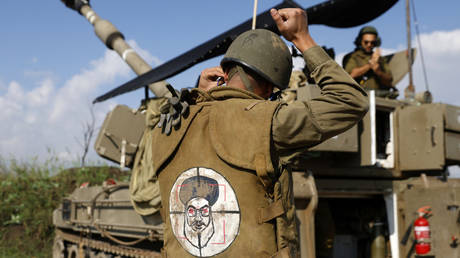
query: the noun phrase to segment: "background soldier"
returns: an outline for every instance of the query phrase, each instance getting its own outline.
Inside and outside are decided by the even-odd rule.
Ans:
[[[356,46],[355,50],[344,57],[343,64],[344,69],[362,86],[367,90],[376,90],[377,96],[389,96],[390,90],[397,91],[397,89],[392,86],[392,82],[393,78],[387,62],[381,57],[379,46],[381,45],[381,40],[376,29],[371,26],[366,26],[361,29],[354,42]]]
[[[163,209],[162,213],[165,224],[163,252],[169,257],[208,256],[221,255],[228,257],[296,257],[298,249],[295,210],[292,193],[292,181],[289,164],[300,154],[315,145],[350,128],[363,117],[367,110],[366,94],[356,82],[314,42],[309,33],[306,14],[302,9],[272,9],[271,14],[283,36],[290,41],[302,52],[312,77],[322,89],[322,96],[305,102],[297,101],[289,104],[281,101],[267,101],[275,88],[285,89],[288,85],[292,67],[291,55],[285,43],[275,33],[260,29],[247,31],[233,41],[221,63],[222,68],[209,68],[202,72],[198,88],[191,91],[189,101],[189,111],[183,115],[182,120],[173,126],[174,130],[163,130],[171,119],[160,119],[159,126],[163,129],[154,129],[152,153],[154,170],[159,179]],[[182,187],[186,187],[191,178],[197,178],[195,184],[203,184],[214,180],[218,183],[208,183],[208,187],[219,185],[215,202],[212,206],[212,219],[214,223],[214,231],[210,239],[201,236],[199,231],[188,239],[199,239],[194,247],[183,234],[186,207],[177,199]],[[215,87],[219,84],[222,76],[227,86]],[[193,194],[194,198],[207,199],[199,194]]]

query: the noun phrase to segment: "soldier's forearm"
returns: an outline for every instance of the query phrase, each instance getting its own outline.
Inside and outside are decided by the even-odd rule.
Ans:
[[[371,64],[368,63],[360,67],[357,67],[352,70],[350,74],[352,78],[356,79],[357,78],[362,76],[366,73],[371,69]]]
[[[303,53],[307,67],[311,72],[311,76],[322,89],[321,95],[308,101],[296,101],[291,104],[283,104],[278,110],[273,119],[273,138],[275,146],[278,150],[306,147],[310,147],[346,130],[351,127],[364,116],[368,108],[368,104],[366,93],[346,71],[334,61],[319,47],[314,47]]]

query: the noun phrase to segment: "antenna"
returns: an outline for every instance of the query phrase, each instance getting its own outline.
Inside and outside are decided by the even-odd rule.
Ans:
[[[410,0],[406,0],[406,18],[407,38],[407,45],[408,43],[407,52],[408,62],[409,80],[409,84],[404,91],[405,98],[408,99],[413,100],[415,96],[415,88],[413,84],[413,80],[412,63],[413,58],[411,48],[411,34],[410,13]]]
[[[426,68],[425,65],[423,52],[420,38],[420,34],[418,24],[418,22],[415,10],[415,4],[413,0],[411,0],[412,8],[413,15],[415,28],[417,41],[420,51],[421,60],[423,71],[425,83],[425,87],[426,91],[430,91],[429,90]]]
[[[252,30],[254,30],[256,26],[257,11],[258,1],[259,0],[254,0],[253,15],[252,26]]]

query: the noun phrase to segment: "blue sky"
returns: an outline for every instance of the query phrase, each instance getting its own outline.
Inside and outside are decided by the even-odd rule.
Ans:
[[[67,8],[59,0],[31,1],[3,0],[0,10],[1,59],[0,66],[0,123],[0,157],[12,156],[25,159],[32,156],[45,157],[49,148],[63,159],[74,159],[81,152],[78,142],[82,135],[82,123],[89,120],[89,104],[95,97],[131,79],[135,76],[116,54],[107,50],[94,34],[92,26],[83,17]],[[187,1],[170,0],[166,1],[118,1],[94,0],[90,3],[97,14],[113,23],[152,66],[165,62],[216,35],[238,24],[252,16],[253,1],[221,1],[217,0]],[[456,0],[437,2],[426,0],[413,0],[415,4],[430,87],[435,100],[460,106],[460,86],[457,82],[460,63],[460,1]],[[401,0],[386,13],[368,24],[378,28],[382,41],[382,50],[387,53],[406,48],[405,1]],[[333,47],[339,59],[354,48],[352,42],[360,27],[340,29],[314,25],[309,28],[318,44]],[[106,113],[117,104],[125,104],[136,108],[142,95],[141,90],[95,105],[95,111],[98,124],[102,123]],[[219,63],[220,58],[215,58],[167,80],[177,88],[192,86],[201,70]],[[423,90],[425,85],[421,71],[419,55],[414,66],[416,90]],[[259,14],[282,1],[260,0],[258,8]],[[297,1],[300,5],[307,7],[323,1]],[[407,84],[406,79],[397,86],[402,91]],[[91,157],[96,160],[96,156],[91,149]],[[415,40],[415,29],[413,28],[413,40]]]

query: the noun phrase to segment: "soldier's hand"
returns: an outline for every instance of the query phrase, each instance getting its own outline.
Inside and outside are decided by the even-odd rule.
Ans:
[[[311,47],[316,45],[316,44],[311,37],[308,28],[307,16],[305,11],[301,9],[297,8],[286,8],[278,10],[274,9],[271,9],[270,13],[278,28],[280,32],[286,39],[290,41],[302,52]]]
[[[224,79],[225,75],[221,67],[217,66],[218,67],[213,67],[205,69],[201,72],[198,87],[199,89],[207,91],[211,89],[224,83],[223,77]]]
[[[379,61],[380,55],[380,49],[378,48],[376,48],[373,53],[370,60],[369,61],[370,66],[373,71],[377,71],[380,67]]]
[[[375,49],[373,53],[371,58],[372,62],[376,63],[378,62],[381,55],[380,48],[375,48]]]
[[[379,63],[377,62],[370,62],[370,66],[373,71],[377,71],[380,67]]]

